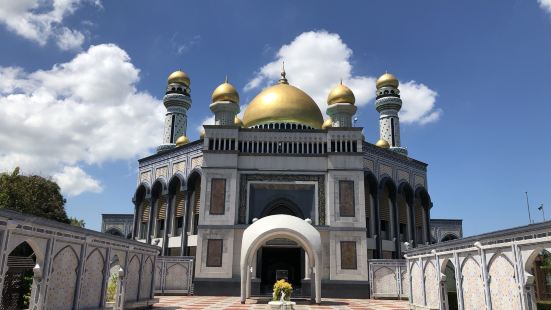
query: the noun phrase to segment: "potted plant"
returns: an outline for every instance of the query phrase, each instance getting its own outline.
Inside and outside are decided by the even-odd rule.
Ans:
[[[292,285],[285,280],[282,279],[277,281],[274,285],[273,290],[273,300],[269,302],[270,308],[275,310],[276,309],[294,309],[295,302],[290,302],[291,295],[293,290]]]

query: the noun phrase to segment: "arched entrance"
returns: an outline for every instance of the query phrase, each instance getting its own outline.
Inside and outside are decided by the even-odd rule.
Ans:
[[[448,304],[448,310],[457,310],[458,308],[457,290],[455,272],[455,268],[452,262],[448,260],[444,268],[445,281],[444,286],[445,284],[445,291],[447,295],[446,297]]]
[[[321,240],[319,232],[308,222],[297,217],[283,214],[278,214],[265,217],[253,223],[244,231],[242,242],[240,267],[241,273],[241,302],[244,303],[246,298],[250,297],[251,275],[254,264],[253,260],[255,252],[268,241],[285,239],[294,242],[304,250],[308,256],[308,263],[305,268],[316,270],[311,275],[310,281],[311,291],[311,299],[317,303],[321,303]],[[278,263],[273,263],[276,267]]]
[[[9,254],[7,263],[8,269],[5,275],[4,284],[1,299],[0,309],[28,309],[31,295],[31,291],[33,280],[33,268],[36,263],[36,256],[31,246],[26,242],[22,242]]]

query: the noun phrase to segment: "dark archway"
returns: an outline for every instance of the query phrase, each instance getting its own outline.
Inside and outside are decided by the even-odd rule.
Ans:
[[[280,214],[284,214],[298,217],[305,220],[304,214],[296,204],[290,200],[285,198],[281,198],[273,201],[268,204],[264,209],[261,216],[263,217],[273,215]]]
[[[2,299],[0,305],[0,309],[28,309],[31,296],[31,292],[33,279],[33,269],[36,263],[36,256],[34,251],[30,245],[26,242],[20,244],[9,254],[7,263],[8,269],[4,277],[4,284],[2,294]]]
[[[364,174],[364,198],[365,212],[366,234],[366,238],[373,238],[379,235],[379,212],[377,196],[377,192],[378,188],[377,184],[377,180],[374,175],[370,172],[365,171]],[[368,259],[376,258],[380,258],[380,254],[377,248],[373,249],[367,248],[367,255]]]
[[[124,237],[123,233],[117,228],[113,227],[112,227],[108,229],[107,229],[105,233],[110,234],[116,236]]]
[[[431,242],[431,238],[429,229],[430,213],[430,209],[432,206],[431,200],[429,195],[425,188],[421,186],[416,188],[414,198],[414,211],[415,233],[415,245]]]
[[[459,238],[455,235],[453,234],[448,234],[444,236],[441,240],[441,242],[444,242],[457,239]]]
[[[446,279],[445,284],[446,288],[448,305],[448,310],[457,310],[458,308],[457,289],[456,285],[455,268],[452,262],[448,260],[445,266],[444,275],[445,273]]]
[[[397,218],[396,201],[396,187],[394,181],[389,177],[387,176],[382,178],[379,184],[378,198],[379,208],[379,215],[380,219],[379,223],[382,242],[383,254],[382,258],[399,258],[401,253],[398,253],[399,247]],[[388,241],[393,242],[392,251],[389,252]],[[385,251],[385,243],[387,244],[386,249]]]

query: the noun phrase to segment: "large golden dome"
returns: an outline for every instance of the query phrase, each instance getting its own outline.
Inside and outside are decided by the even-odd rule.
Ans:
[[[187,87],[191,86],[190,85],[190,79],[188,75],[184,72],[180,70],[177,70],[169,75],[168,80],[168,84],[176,83],[185,85]]]
[[[213,103],[219,101],[229,101],[234,103],[239,104],[239,95],[237,91],[233,85],[228,82],[227,77],[225,81],[225,82],[220,85],[213,91],[212,96],[212,101]]]
[[[398,88],[399,84],[398,80],[394,75],[389,73],[385,73],[378,78],[376,82],[376,88],[378,89],[382,87],[389,86],[394,88]]]
[[[312,98],[304,92],[298,88],[288,84],[284,77],[280,83],[265,89],[253,99],[245,110],[243,118],[244,127],[250,127],[261,124],[272,123],[290,123],[306,125],[320,130],[323,122],[323,117],[319,108]]]
[[[346,86],[342,84],[342,80],[341,83],[338,85],[329,93],[327,101],[329,105],[331,105],[337,103],[347,103],[354,104],[355,102],[355,97],[351,89]]]

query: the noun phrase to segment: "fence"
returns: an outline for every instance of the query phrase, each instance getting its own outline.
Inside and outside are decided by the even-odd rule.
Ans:
[[[155,294],[186,294],[191,295],[193,287],[192,281],[193,275],[194,260],[193,257],[187,256],[180,257],[160,256],[157,260],[155,268]]]
[[[408,298],[409,294],[409,285],[406,261],[404,260],[376,259],[368,260],[368,264],[370,287],[370,294],[371,298],[395,298],[399,299]]]
[[[153,286],[155,266],[159,248],[154,246],[37,217],[3,209],[0,212],[0,289],[2,293],[0,300],[0,309],[23,309],[25,295],[30,291],[30,301],[24,306],[34,310],[43,309],[69,310],[74,309],[90,309],[146,307],[155,302]],[[108,297],[114,298],[114,302],[108,302]]]

